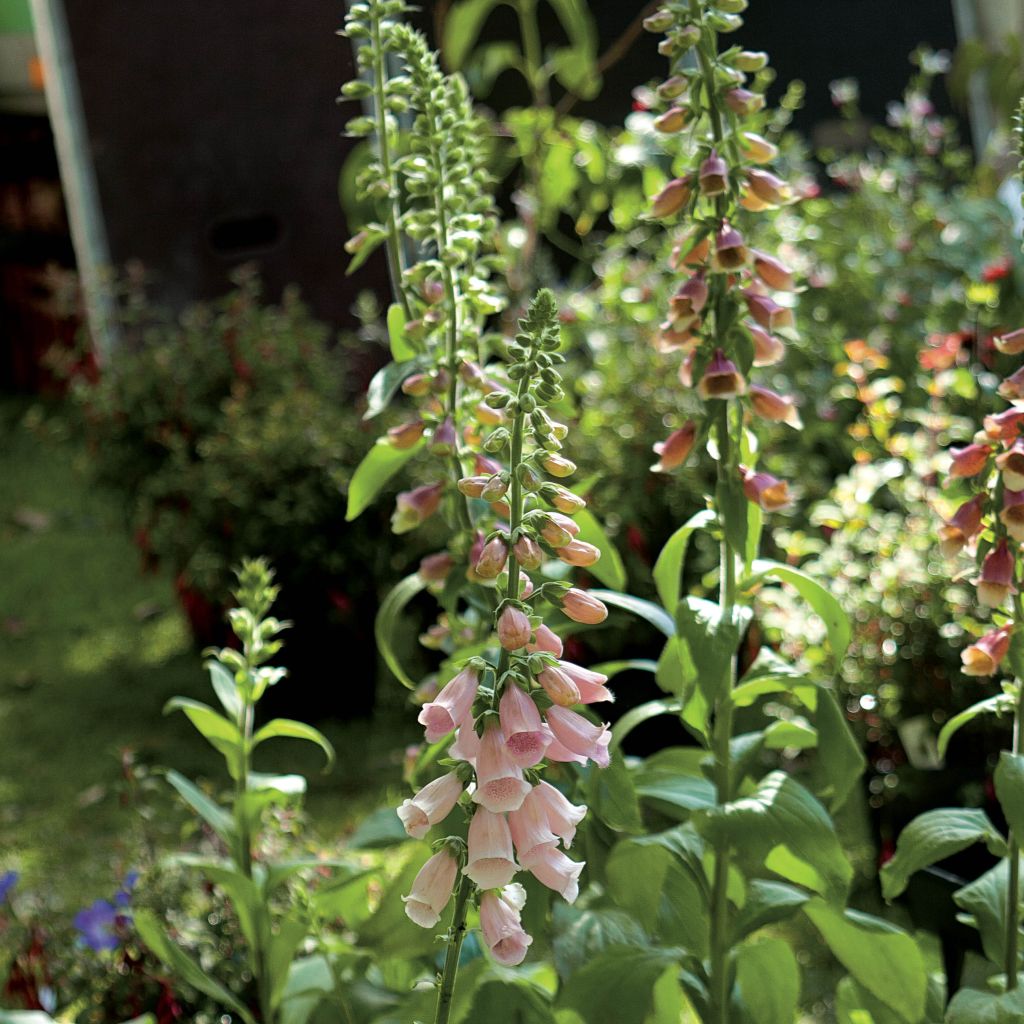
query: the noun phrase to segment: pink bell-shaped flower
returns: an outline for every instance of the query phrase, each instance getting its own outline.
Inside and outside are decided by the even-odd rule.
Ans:
[[[653,449],[659,460],[650,467],[653,472],[667,473],[681,466],[685,463],[691,452],[695,442],[697,431],[697,426],[695,422],[689,420],[684,426],[671,433],[665,441],[655,443]]]
[[[733,362],[726,357],[721,349],[717,348],[698,385],[698,393],[702,399],[731,399],[746,393],[746,383]]]
[[[468,860],[463,872],[483,889],[497,888],[509,884],[518,869],[514,859],[512,838],[505,815],[492,812],[484,807],[478,807],[471,820],[468,832]]]
[[[941,554],[948,558],[954,557],[982,531],[985,494],[979,494],[960,505],[954,514],[938,531]]]
[[[561,839],[566,848],[571,847],[576,832],[576,828],[586,815],[588,809],[584,806],[572,804],[558,789],[546,782],[540,782],[533,790],[528,798],[529,801],[543,809],[549,829]]]
[[[413,797],[405,800],[396,811],[408,835],[416,839],[423,838],[431,826],[444,820],[454,807],[463,791],[463,785],[456,773],[450,772],[427,784]]]
[[[562,595],[561,604],[562,611],[571,619],[582,624],[598,624],[607,618],[608,611],[606,606],[597,598],[577,588],[571,588]]]
[[[499,703],[499,714],[502,733],[512,761],[521,768],[528,768],[542,760],[550,741],[544,729],[540,713],[533,699],[515,682],[508,682]]]
[[[1008,652],[1012,630],[1008,626],[987,633],[961,653],[964,675],[978,677],[987,677],[993,675]]]
[[[436,742],[465,722],[471,712],[478,688],[478,675],[474,670],[467,668],[457,674],[441,691],[435,700],[425,705],[419,713],[418,722],[425,727],[427,743]]]
[[[1006,539],[1002,538],[996,546],[985,558],[980,576],[975,580],[978,601],[989,608],[998,608],[1003,604],[1009,595],[1017,592],[1014,585],[1015,565],[1015,557],[1010,551]]]
[[[438,923],[441,914],[451,897],[453,891],[458,869],[458,864],[451,852],[445,847],[426,861],[414,880],[410,894],[402,897],[406,914],[415,924],[425,928],[432,928]]]
[[[580,715],[564,707],[554,705],[547,711],[547,722],[559,742],[570,751],[593,760],[601,768],[607,767],[610,762],[608,747],[611,737],[607,724],[596,726]]]
[[[579,695],[579,702],[585,704],[607,701],[614,702],[614,696],[604,685],[608,679],[606,675],[590,670],[566,661],[560,661],[558,668],[576,685]]]
[[[499,891],[486,891],[480,899],[480,923],[485,943],[496,962],[504,966],[517,966],[522,963],[533,940],[522,927],[520,913],[525,901],[525,890],[519,885],[514,883]]]
[[[528,870],[543,884],[558,893],[569,903],[575,902],[579,891],[578,879],[586,863],[573,861],[557,848],[557,844],[553,842],[545,845],[536,847],[526,856],[521,858],[521,865]]]
[[[522,770],[513,759],[501,729],[496,723],[486,727],[480,742],[480,746],[476,761],[476,787],[472,798],[474,802],[495,813],[509,812],[520,807],[531,787],[524,778]]]

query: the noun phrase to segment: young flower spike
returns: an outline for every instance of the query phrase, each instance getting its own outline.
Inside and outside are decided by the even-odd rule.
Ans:
[[[463,785],[456,774],[452,772],[442,776],[423,787],[415,796],[404,801],[397,812],[408,835],[417,839],[423,838],[431,826],[440,822],[450,813],[463,791]]]
[[[733,362],[726,357],[721,349],[716,349],[714,354],[698,385],[698,393],[703,400],[716,399],[724,400],[737,397],[746,393],[746,383]]]
[[[1011,628],[1005,627],[987,633],[961,653],[964,675],[976,677],[988,677],[995,673],[1009,649]]]
[[[697,424],[693,421],[688,421],[684,426],[671,433],[665,441],[655,443],[653,449],[659,460],[651,466],[652,472],[667,473],[685,464],[693,448],[697,433]]]
[[[533,940],[521,926],[520,910],[525,901],[525,893],[518,884],[513,883],[502,890],[484,892],[480,902],[480,923],[485,943],[496,962],[504,966],[513,967],[522,963]],[[519,890],[521,897],[509,890]]]
[[[458,869],[457,861],[446,846],[431,857],[423,866],[414,880],[410,894],[402,897],[406,914],[414,923],[424,928],[432,928],[438,923],[441,914],[451,897],[453,891]]]
[[[425,726],[427,743],[436,742],[465,722],[470,714],[477,691],[479,681],[477,673],[473,669],[466,668],[456,675],[444,688],[435,700],[425,705],[419,713],[418,722]]]
[[[471,820],[468,833],[468,860],[464,872],[482,889],[496,888],[509,884],[518,869],[514,859],[512,838],[505,815],[491,812],[485,807],[478,807]]]
[[[519,768],[528,768],[540,762],[550,742],[549,735],[544,729],[540,713],[533,699],[513,682],[506,686],[499,702],[499,714],[502,733],[511,759]]]
[[[962,504],[953,515],[939,530],[940,550],[943,556],[949,558],[954,557],[982,531],[985,495],[980,494]]]
[[[477,784],[472,798],[474,802],[495,813],[513,811],[520,807],[531,787],[524,779],[522,770],[514,760],[506,744],[505,738],[499,724],[487,725],[481,738],[476,767]]]
[[[975,580],[979,603],[991,608],[999,608],[1009,595],[1017,592],[1014,583],[1015,558],[1009,549],[1007,541],[1004,537],[986,557],[983,563],[981,575]]]

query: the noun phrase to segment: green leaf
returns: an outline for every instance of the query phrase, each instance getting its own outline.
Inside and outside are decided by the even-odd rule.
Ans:
[[[393,806],[386,806],[378,809],[362,819],[360,823],[345,845],[350,849],[381,849],[407,842],[409,838]]]
[[[615,832],[637,833],[643,830],[638,800],[631,775],[620,752],[615,752],[607,769],[591,771],[589,782],[587,805],[599,819]]]
[[[576,1010],[587,1024],[621,1024],[625,1022],[642,1021],[653,1005],[653,990],[658,979],[667,968],[676,964],[682,954],[682,950],[653,948],[639,949],[627,946],[613,946],[604,950],[574,974],[562,989],[558,1001],[560,1005]],[[499,1017],[494,1021],[507,1019]]]
[[[800,991],[800,970],[795,957],[787,942],[780,938],[768,938],[755,943],[742,946],[736,954],[737,983],[748,1015],[753,1024],[794,1024]]]
[[[212,708],[201,702],[182,697],[176,697],[168,700],[163,709],[164,715],[176,710],[182,710],[195,727],[208,742],[223,755],[232,778],[239,779],[242,769],[242,757],[243,737],[237,726]]]
[[[963,989],[954,996],[947,1009],[946,1024],[1020,1024],[1024,1019],[1024,987],[1019,986],[1013,990],[1000,994],[969,989]]]
[[[156,956],[168,966],[177,977],[238,1015],[247,1024],[255,1024],[254,1018],[243,1004],[222,984],[209,976],[190,957],[168,938],[153,911],[133,906],[133,921],[135,929],[142,940]]]
[[[1011,635],[1009,648],[1007,654],[1007,663],[1015,678],[1019,679],[1024,678],[1024,633],[1016,629]]]
[[[426,365],[425,357],[420,356],[402,361],[389,363],[376,372],[367,388],[367,407],[362,420],[372,419],[385,410],[390,404],[404,380]],[[397,309],[401,315],[401,309],[393,304],[392,309]],[[392,316],[389,312],[389,331]]]
[[[667,637],[675,636],[675,624],[672,616],[659,606],[650,601],[610,590],[596,589],[589,592],[606,603],[626,610],[648,622]]]
[[[817,928],[836,957],[856,980],[861,985],[909,1024],[919,1024],[924,1013],[928,986],[927,973],[922,954],[916,942],[910,935],[886,921],[852,910],[843,911],[815,898],[803,910]]]
[[[762,696],[780,692],[791,693],[812,710],[816,709],[817,697],[817,684],[808,676],[767,646],[763,646],[754,662],[744,674],[739,684],[732,692],[732,701],[735,707],[747,707],[753,705]]]
[[[825,785],[818,790],[818,797],[827,797],[830,809],[834,813],[844,804],[860,779],[866,766],[866,759],[863,751],[853,734],[845,715],[833,691],[824,687],[819,687],[814,720],[818,735],[818,749],[817,760],[823,771]]]
[[[681,593],[681,577],[687,549],[691,536],[695,531],[708,528],[715,520],[715,513],[708,508],[697,513],[673,533],[660,552],[653,570],[653,577],[659,598],[665,608],[674,608],[678,605]]]
[[[1004,692],[994,696],[980,701],[955,715],[947,722],[939,733],[938,742],[938,750],[939,756],[944,757],[951,739],[958,730],[980,715],[989,713],[997,715],[1013,711],[1014,701],[1012,697]]]
[[[677,715],[682,709],[681,701],[674,699],[655,699],[632,708],[614,723],[612,730],[612,738],[609,749],[613,751],[617,750],[627,735],[638,726],[649,719],[662,715],[668,714]]]
[[[806,904],[810,897],[808,893],[789,884],[770,880],[756,879],[749,883],[744,904],[733,917],[731,928],[731,945],[738,945],[740,941],[761,928],[786,919]]]
[[[843,851],[827,812],[808,790],[783,772],[775,771],[761,780],[751,795],[713,809],[696,813],[694,820],[700,833],[714,845],[727,840],[737,849],[739,857],[763,863],[768,869],[790,880],[814,889],[833,902],[843,902],[852,877],[852,869]]]
[[[239,926],[246,941],[253,950],[261,945],[263,937],[269,929],[269,920],[262,892],[253,879],[246,876],[228,859],[215,860],[201,855],[189,854],[178,854],[169,859],[175,864],[197,870],[203,874],[208,882],[218,887],[231,902],[238,917]]]
[[[427,843],[410,844],[410,854],[398,876],[384,888],[377,910],[358,929],[356,944],[369,950],[378,958],[412,958],[434,954],[436,947],[434,931],[416,926],[406,915],[401,897],[409,894],[414,880],[420,869],[432,853]]]
[[[731,680],[730,666],[739,646],[740,632],[739,620],[725,621],[720,605],[688,595],[680,601],[676,609],[676,630],[679,637],[684,640],[697,673],[697,683],[709,705],[713,705],[719,694],[725,691]]]
[[[418,352],[405,333],[406,318],[401,305],[393,302],[388,309],[386,318],[391,356],[395,363],[402,363],[414,359]]]
[[[314,1011],[321,1002],[333,992],[335,984],[330,965],[324,956],[319,954],[294,960],[291,965],[281,998],[280,1024],[306,1024]]]
[[[296,952],[308,933],[308,922],[298,914],[284,918],[270,934],[265,953],[267,973],[270,987],[271,1005],[275,1008],[279,1007],[283,997],[292,963],[295,959]]]
[[[493,1024],[497,1021],[508,1021],[517,1024],[556,1024],[550,997],[545,992],[525,979],[519,980],[494,979],[485,981],[478,986],[473,995],[473,1000],[468,1014],[463,1020],[463,1024]]]
[[[905,890],[912,874],[978,842],[984,842],[994,854],[1001,855],[1005,852],[1005,843],[983,810],[948,808],[925,812],[913,820],[898,837],[896,853],[880,872],[883,896],[888,901],[893,900]]]
[[[715,492],[715,503],[726,539],[735,552],[744,554],[747,550],[749,521],[747,508],[750,503],[745,495],[742,483],[737,473],[719,479]]]
[[[994,867],[966,886],[954,893],[953,900],[970,918],[969,922],[979,931],[985,955],[995,964],[1005,963],[1006,916],[1009,870],[1009,860],[1004,858]]]
[[[474,54],[464,73],[475,99],[482,99],[490,93],[497,78],[506,70],[513,69],[523,72],[522,56],[516,44],[509,41],[497,41],[481,45]]]
[[[836,990],[836,1010],[837,1024],[904,1024],[903,1019],[852,978],[848,976],[841,980]],[[930,976],[929,980],[925,1016],[920,1024],[940,1024],[944,1020],[945,1002],[944,986],[936,976]]]
[[[1001,754],[994,776],[996,794],[1011,831],[1018,841],[1024,840],[1024,756],[1003,750]]]
[[[425,444],[423,439],[407,449],[397,449],[382,437],[376,441],[354,472],[349,485],[347,502],[346,521],[353,521],[367,508],[385,485]]]
[[[744,551],[744,567],[747,572],[759,555],[763,526],[764,513],[758,504],[748,501],[747,510],[747,530],[746,543]]]
[[[553,907],[554,936],[552,945],[555,966],[560,977],[566,979],[605,949],[613,945],[645,947],[649,945],[649,939],[640,925],[627,912],[608,908],[598,908],[581,911],[558,900]]]
[[[818,737],[817,730],[810,726],[806,720],[801,718],[777,720],[769,724],[763,732],[763,745],[765,749],[775,750],[796,749],[801,750],[814,748],[818,743]]]
[[[274,738],[291,738],[304,740],[316,744],[324,752],[326,759],[325,771],[329,770],[335,760],[335,753],[333,747],[324,735],[313,727],[305,723],[293,720],[279,718],[271,721],[259,729],[252,738],[252,747],[254,748],[267,740]]]
[[[591,544],[601,550],[601,557],[596,563],[588,568],[587,572],[606,586],[620,592],[628,583],[624,564],[618,550],[608,537],[599,521],[588,509],[583,509],[574,516],[574,520],[579,529],[578,540]]]
[[[741,589],[748,590],[770,577],[793,586],[801,596],[822,619],[826,626],[834,662],[838,669],[850,643],[851,631],[849,620],[839,601],[818,581],[802,570],[769,560],[755,560],[752,566],[752,574],[743,581]]]
[[[408,626],[403,627],[401,616],[407,604],[426,587],[419,573],[413,573],[401,580],[387,595],[381,603],[376,617],[374,630],[377,647],[386,664],[398,680],[410,690],[415,689],[416,683],[407,675],[398,659],[394,648],[393,639],[400,635],[402,631],[408,632]]]
[[[166,772],[167,781],[226,844],[231,845],[235,838],[234,824],[230,814],[223,808],[212,800],[189,780],[173,769]]]
[[[244,704],[233,675],[229,669],[217,660],[209,660],[206,666],[210,674],[212,686],[219,700],[227,714],[236,722],[241,718]]]
[[[453,70],[461,69],[472,51],[481,30],[489,15],[501,0],[458,0],[448,11],[444,19],[442,51],[446,62]]]

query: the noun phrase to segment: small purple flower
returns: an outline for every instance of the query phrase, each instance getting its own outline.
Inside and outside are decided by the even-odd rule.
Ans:
[[[15,886],[19,878],[18,872],[12,870],[0,875],[0,903],[5,901]]]
[[[92,905],[78,912],[73,921],[74,927],[78,930],[81,939],[87,946],[95,951],[115,950],[121,943],[115,932],[119,916],[114,906],[106,900],[96,900]]]
[[[124,908],[130,906],[132,893],[140,877],[140,873],[136,870],[132,870],[126,874],[118,891],[114,896],[114,902],[117,907]]]

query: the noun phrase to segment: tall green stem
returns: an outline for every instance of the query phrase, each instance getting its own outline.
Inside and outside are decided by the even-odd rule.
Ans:
[[[448,936],[448,942],[435,1013],[435,1024],[448,1024],[450,1015],[461,950],[467,929],[466,920],[472,881],[467,875],[463,874],[456,892],[455,904]]]
[[[1020,919],[1019,911],[1020,891],[1020,842],[1018,836],[1011,829],[1009,833],[1009,872],[1005,929],[1005,970],[1008,989],[1016,989],[1018,982],[1019,931]],[[1012,751],[1013,755],[1020,755],[1022,748],[1022,719],[1024,719],[1024,686],[1020,680],[1015,680],[1018,690],[1018,700],[1015,710],[1013,730]]]

